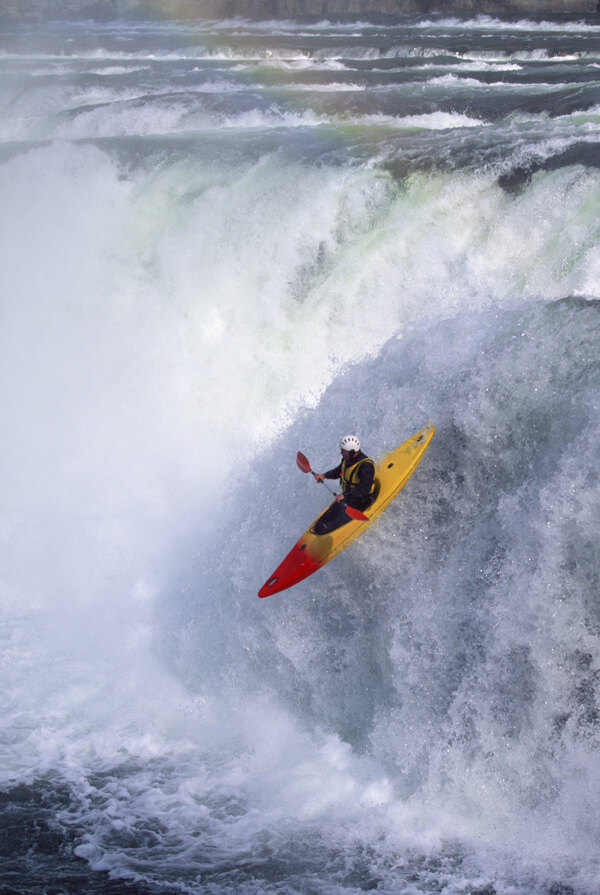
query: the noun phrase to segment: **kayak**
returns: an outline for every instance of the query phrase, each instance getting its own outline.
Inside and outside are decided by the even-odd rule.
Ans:
[[[260,590],[258,596],[263,598],[293,586],[315,572],[335,557],[358,537],[390,503],[408,481],[421,460],[435,432],[434,425],[427,425],[375,464],[375,499],[363,514],[368,518],[364,521],[351,519],[338,528],[326,534],[316,535],[312,529],[325,510],[311,524]]]

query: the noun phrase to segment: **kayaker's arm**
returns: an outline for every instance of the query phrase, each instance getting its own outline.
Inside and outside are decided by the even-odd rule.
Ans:
[[[315,473],[315,479],[319,482],[323,482],[324,479],[338,479],[341,474],[341,462],[337,467],[322,474]]]

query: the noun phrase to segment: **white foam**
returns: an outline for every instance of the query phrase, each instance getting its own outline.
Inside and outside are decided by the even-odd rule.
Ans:
[[[600,297],[598,237],[599,172],[580,166],[535,174],[517,195],[501,190],[494,170],[417,173],[400,182],[375,164],[308,164],[279,152],[241,161],[205,160],[202,153],[120,161],[104,149],[63,138],[167,132],[212,126],[208,116],[184,101],[146,99],[107,86],[105,91],[30,94],[21,109],[39,117],[36,134],[64,139],[13,154],[0,165],[2,285],[2,443],[2,582],[0,721],[3,783],[42,777],[71,788],[73,802],[55,815],[76,837],[75,852],[97,869],[197,892],[209,864],[224,874],[218,884],[259,892],[280,884],[260,876],[273,856],[293,867],[310,852],[319,866],[298,870],[294,885],[332,890],[370,883],[389,893],[421,889],[530,891],[558,880],[587,892],[598,889],[597,726],[591,715],[597,682],[594,546],[598,501],[594,451],[598,440],[594,326],[562,300],[574,295]],[[255,592],[324,499],[292,464],[298,447],[325,469],[341,429],[358,426],[378,456],[431,416],[439,423],[437,438],[403,498],[351,551],[283,598],[259,602]],[[213,128],[366,127],[488,130],[488,123],[457,113],[336,118],[276,107],[213,118]],[[598,108],[548,121],[544,116],[515,116],[501,126],[515,131],[506,164],[549,153],[598,136]],[[29,136],[34,129],[24,115],[10,124]],[[57,109],[76,114],[56,124]]]
[[[582,20],[574,21],[553,22],[548,20],[536,21],[525,19],[514,20],[500,19],[485,15],[480,15],[473,19],[463,19],[456,17],[448,17],[437,19],[424,19],[416,22],[414,27],[418,29],[437,30],[450,29],[479,31],[477,30],[506,31],[524,31],[534,34],[561,32],[593,33],[600,31],[600,26]]]
[[[395,117],[382,115],[367,115],[357,123],[368,125],[379,125],[404,129],[443,130],[459,128],[471,128],[485,126],[486,122],[469,116],[456,113],[435,112],[426,114]]]

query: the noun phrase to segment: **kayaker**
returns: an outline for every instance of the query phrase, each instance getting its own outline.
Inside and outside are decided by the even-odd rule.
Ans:
[[[346,435],[339,440],[342,460],[339,465],[323,474],[315,473],[316,481],[321,482],[325,479],[341,479],[342,493],[336,495],[335,501],[320,518],[313,528],[314,534],[325,534],[350,521],[340,501],[343,501],[350,506],[363,511],[371,504],[375,491],[374,479],[375,469],[373,461],[361,451],[360,440],[354,435]]]

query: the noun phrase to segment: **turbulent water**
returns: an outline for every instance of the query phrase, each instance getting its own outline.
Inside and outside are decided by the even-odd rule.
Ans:
[[[6,28],[0,33],[1,459],[0,893],[348,895],[369,890],[392,895],[596,895],[600,890],[600,481],[600,22],[507,20],[428,18],[384,22],[116,22]],[[292,590],[259,601],[257,591],[328,497],[294,466],[298,448],[321,470],[337,463],[339,435],[354,430],[371,456],[381,456],[430,421],[438,431],[414,478],[378,523],[334,562]]]

